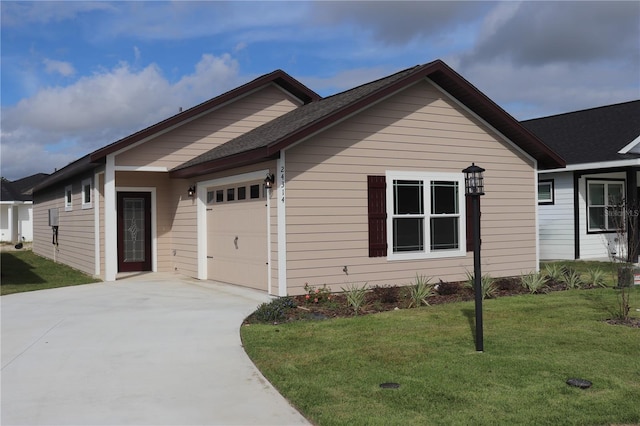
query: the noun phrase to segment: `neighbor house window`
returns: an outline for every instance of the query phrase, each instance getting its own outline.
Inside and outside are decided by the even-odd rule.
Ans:
[[[82,209],[88,209],[92,207],[92,182],[90,178],[82,181]]]
[[[554,204],[554,180],[543,180],[538,182],[538,204]]]
[[[69,185],[65,187],[64,198],[65,196],[65,211],[72,211],[72,187],[73,186]]]
[[[389,245],[387,255],[388,259],[413,259],[435,257],[462,256],[466,253],[465,224],[463,217],[464,195],[464,179],[462,174],[453,173],[388,172],[386,177],[387,187],[387,229]]]
[[[624,181],[611,181],[587,180],[587,220],[589,232],[615,232],[618,228],[624,224],[622,214],[623,210],[622,205],[624,198]]]

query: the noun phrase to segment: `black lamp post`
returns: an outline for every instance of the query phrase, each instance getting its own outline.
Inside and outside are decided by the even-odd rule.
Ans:
[[[481,266],[480,249],[481,242],[480,235],[480,196],[484,195],[484,189],[483,172],[486,170],[473,164],[462,171],[465,175],[465,195],[471,198],[473,213],[474,262],[474,280],[475,302],[476,343],[476,351],[483,352],[483,333],[482,310]]]

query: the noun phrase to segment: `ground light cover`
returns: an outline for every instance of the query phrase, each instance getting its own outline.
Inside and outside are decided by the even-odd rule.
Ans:
[[[318,425],[349,425],[526,424],[573,425],[640,424],[640,328],[606,323],[617,302],[618,292],[611,287],[585,290],[572,290],[542,294],[523,294],[484,301],[484,353],[474,350],[474,305],[471,300],[346,318],[294,321],[276,324],[246,324],[240,329],[245,350],[258,367],[280,392],[312,422]],[[569,378],[581,378],[594,383],[588,390],[566,385]],[[632,299],[634,318],[640,317],[640,288],[633,288]],[[383,389],[380,383],[399,383],[399,388]]]

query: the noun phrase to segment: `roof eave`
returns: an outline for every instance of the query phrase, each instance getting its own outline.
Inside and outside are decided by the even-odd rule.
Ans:
[[[180,178],[185,179],[223,171],[256,163],[273,159],[278,157],[278,155],[270,155],[266,147],[256,149],[205,162],[191,166],[171,170],[169,173],[170,178]]]

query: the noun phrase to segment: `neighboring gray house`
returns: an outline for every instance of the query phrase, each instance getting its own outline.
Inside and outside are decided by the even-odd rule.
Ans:
[[[0,188],[1,192],[0,201],[0,241],[5,242],[9,242],[32,241],[33,235],[32,188],[43,180],[49,175],[40,173],[14,181],[10,181],[4,178],[0,178]]]
[[[540,259],[604,259],[612,255],[625,255],[629,236],[620,240],[615,225],[615,217],[609,213],[615,205],[624,202],[633,209],[637,209],[639,196],[640,168],[640,100],[523,121],[522,125],[535,134],[547,145],[566,160],[567,168],[538,171],[538,200]]]

